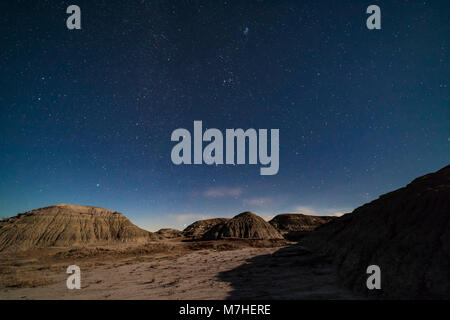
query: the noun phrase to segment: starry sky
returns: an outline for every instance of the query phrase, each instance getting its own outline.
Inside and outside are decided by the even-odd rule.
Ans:
[[[98,1],[6,1],[0,3],[1,48],[0,53],[0,216],[10,216],[33,209],[58,203],[100,206],[122,212],[139,226],[152,230],[165,226],[181,228],[197,219],[220,216],[229,217],[247,209],[267,217],[284,212],[300,212],[314,214],[336,214],[349,211],[426,173],[437,170],[450,163],[449,19],[450,5],[448,1],[308,1]],[[193,131],[193,120],[202,120],[204,128],[280,129],[280,170],[275,176],[259,176],[260,165],[176,166],[171,162],[170,153],[175,143],[170,141],[171,132],[180,127]],[[382,30],[366,29],[366,7],[372,4],[381,6]],[[82,30],[68,30],[66,8],[73,3],[81,7]]]

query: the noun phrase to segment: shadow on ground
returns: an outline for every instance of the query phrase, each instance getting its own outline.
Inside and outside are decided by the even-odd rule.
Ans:
[[[314,254],[300,245],[296,244],[278,250],[272,254],[260,255],[250,259],[244,264],[234,269],[219,273],[218,278],[222,281],[230,283],[233,289],[227,299],[233,300],[238,299],[280,299],[284,300],[293,299],[360,299],[356,295],[339,285],[338,281],[331,263],[327,258]]]

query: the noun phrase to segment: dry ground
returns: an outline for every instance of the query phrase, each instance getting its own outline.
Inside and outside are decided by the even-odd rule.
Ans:
[[[0,253],[0,299],[249,299],[343,299],[356,297],[346,290],[339,287],[330,266],[326,260],[316,257],[298,245],[281,241],[223,241],[190,242],[170,241],[150,243],[145,245],[130,247],[106,247],[68,249],[60,248],[38,249],[21,253]],[[68,290],[66,286],[66,268],[73,263],[81,267],[81,290]]]

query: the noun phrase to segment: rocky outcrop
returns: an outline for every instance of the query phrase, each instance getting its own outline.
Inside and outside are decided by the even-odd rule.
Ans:
[[[11,218],[4,219],[0,223],[0,250],[24,250],[39,247],[65,247],[92,244],[100,244],[126,242],[145,242],[154,239],[153,234],[138,227],[131,223],[129,219],[117,212],[97,207],[60,204],[23,213]]]
[[[301,239],[305,235],[310,232],[314,230],[318,227],[336,218],[337,217],[331,216],[314,216],[295,213],[288,213],[284,214],[280,214],[276,216],[268,222],[276,229],[287,239],[293,241]]]
[[[229,220],[228,218],[214,218],[212,219],[200,220],[193,223],[188,226],[183,230],[183,234],[186,238],[199,239],[203,237],[205,233],[218,224],[223,223]]]
[[[183,232],[179,230],[170,228],[163,228],[154,233],[154,235],[158,236],[161,239],[172,239],[179,238],[183,237]]]
[[[282,235],[271,225],[262,218],[251,212],[244,212],[227,221],[219,224],[218,224],[205,233],[202,239],[211,240],[231,238],[260,239],[283,239]]]
[[[450,165],[438,171],[416,179],[405,187],[381,196],[377,199],[319,228],[307,238],[306,244],[333,258],[340,277],[344,283],[353,289],[376,297],[391,298],[450,298]],[[369,291],[366,286],[367,274],[367,266],[375,264],[381,268],[382,289]]]

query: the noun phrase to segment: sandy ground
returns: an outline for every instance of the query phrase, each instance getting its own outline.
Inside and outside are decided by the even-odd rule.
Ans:
[[[211,248],[188,251],[181,250],[175,245],[168,254],[164,251],[149,255],[112,257],[108,255],[87,259],[81,258],[77,255],[66,257],[61,260],[36,263],[36,259],[15,260],[16,267],[6,260],[2,261],[3,283],[0,282],[0,299],[350,299],[359,298],[339,286],[329,264],[321,258],[315,257],[297,245],[258,248],[246,247],[229,250],[219,250]],[[69,290],[66,286],[67,275],[64,270],[68,265],[77,263],[77,257],[81,268],[81,290]],[[10,280],[12,276],[19,277],[21,282],[15,283]],[[45,281],[36,276],[39,272],[45,275]],[[22,278],[33,279],[24,282]],[[17,270],[22,270],[23,276]]]

